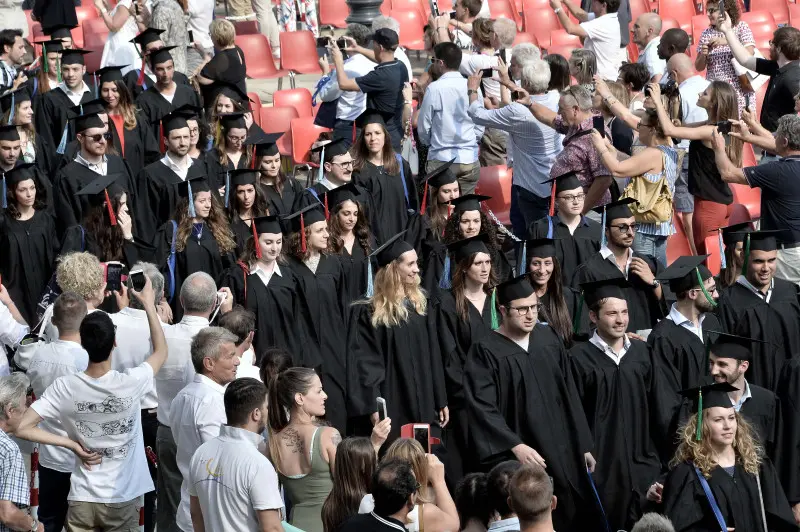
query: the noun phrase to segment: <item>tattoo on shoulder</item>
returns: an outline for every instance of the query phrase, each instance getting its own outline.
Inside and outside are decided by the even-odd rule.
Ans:
[[[288,428],[281,434],[281,438],[285,446],[291,451],[296,454],[299,453],[303,453],[303,440],[301,436],[298,431],[292,428]]]
[[[331,440],[334,447],[338,447],[338,445],[342,440],[341,434],[340,434],[338,430],[334,429],[333,432],[331,436]]]

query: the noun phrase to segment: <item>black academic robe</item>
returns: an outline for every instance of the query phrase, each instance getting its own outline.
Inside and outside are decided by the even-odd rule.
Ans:
[[[345,284],[347,288],[346,301],[348,305],[353,302],[365,298],[367,290],[368,265],[370,260],[368,256],[367,252],[357,239],[353,243],[352,251],[348,251],[345,246],[337,256],[342,266],[345,279]],[[374,241],[370,236],[370,241],[372,249],[376,248]],[[373,276],[377,269],[377,265],[373,263]]]
[[[417,213],[409,217],[407,232],[402,239],[413,246],[417,253],[421,270],[420,275],[422,288],[426,290],[429,295],[435,295],[439,290],[439,283],[444,271],[447,248],[443,241],[443,235],[435,235],[431,227],[430,220],[426,214]]]
[[[174,276],[169,272],[168,261],[172,244],[173,228],[172,223],[166,222],[159,230],[153,243],[156,248],[155,258],[165,277],[165,292],[169,294],[168,287],[174,287],[174,296],[170,302],[173,313],[173,322],[177,323],[182,318],[183,308],[179,301],[179,292],[184,280],[193,273],[201,271],[210,275],[215,281],[219,285],[225,271],[235,264],[235,257],[233,252],[222,253],[210,230],[205,223],[195,224],[183,250],[175,252],[175,265]]]
[[[293,365],[314,368],[319,367],[321,362],[315,349],[307,349],[307,333],[301,318],[303,310],[299,292],[298,280],[290,268],[278,264],[280,274],[274,273],[266,285],[258,274],[245,273],[240,262],[225,271],[221,285],[229,287],[236,303],[243,306],[255,314],[256,326],[253,342],[257,366],[264,357],[265,351],[273,347],[283,348],[291,354]]]
[[[297,195],[295,203],[292,212],[296,212],[309,205],[319,202],[324,203],[326,195],[329,189],[321,183],[317,183],[303,190],[301,194]],[[367,191],[361,186],[357,184],[355,186],[358,191],[356,199],[360,206],[365,212],[365,216],[367,220],[371,220],[371,210],[370,197]],[[329,205],[329,209],[333,209],[333,205]]]
[[[369,222],[378,246],[408,226],[409,211],[415,212],[419,210],[418,199],[411,169],[408,163],[402,160],[403,169],[402,174],[405,179],[405,188],[401,171],[391,176],[385,172],[383,166],[378,166],[366,161],[360,171],[354,173],[353,179],[355,183],[364,187],[369,195],[371,204],[381,208],[373,209],[371,218]]]
[[[285,178],[280,194],[275,186],[261,183],[262,188],[266,195],[268,200],[270,215],[286,216],[294,212],[294,205],[298,198],[303,192],[302,186],[293,177],[289,176]],[[288,231],[288,223],[287,227],[283,227],[284,231]]]
[[[145,124],[150,124],[154,138],[160,139],[160,120],[172,111],[185,105],[200,106],[199,98],[196,92],[186,85],[176,84],[176,89],[171,102],[164,98],[158,91],[155,86],[151,86],[140,94],[136,101],[145,119]]]
[[[437,343],[433,341],[436,331],[431,331],[428,315],[421,315],[409,307],[407,321],[396,326],[388,327],[381,325],[374,327],[371,322],[373,311],[370,303],[352,305],[349,321],[347,352],[347,390],[348,412],[351,417],[365,416],[376,412],[375,397],[386,398],[388,415],[392,420],[392,430],[388,441],[396,439],[399,435],[401,426],[410,423],[430,423],[432,435],[438,432],[439,411],[447,405],[444,373]]]
[[[544,238],[555,238],[556,257],[559,261],[562,273],[562,279],[565,286],[578,286],[572,284],[578,267],[599,251],[602,229],[599,223],[584,216],[573,234],[556,213],[552,218],[546,217],[532,223],[529,227],[529,238],[533,239]]]
[[[346,362],[347,328],[347,288],[343,268],[337,257],[322,254],[315,273],[311,271],[306,264],[293,257],[288,258],[287,269],[292,270],[298,280],[298,295],[301,299],[302,309],[300,319],[304,320],[311,347],[318,351],[322,364],[322,378],[328,398],[326,409],[326,419],[335,427],[344,433],[346,428],[347,416],[345,397],[347,383]]]
[[[0,274],[2,281],[26,322],[32,327],[39,321],[37,315],[37,305],[53,273],[60,246],[56,231],[55,221],[52,215],[45,211],[36,210],[32,218],[24,221],[11,218],[6,212],[0,214]]]
[[[112,144],[119,155],[125,159],[131,169],[132,175],[138,176],[140,171],[148,165],[159,160],[163,156],[160,151],[158,138],[153,136],[153,132],[146,122],[144,116],[137,111],[137,126],[131,130],[123,127],[124,151],[119,138],[120,134],[113,121],[109,119],[109,128],[112,134]]]
[[[90,208],[87,196],[80,196],[76,195],[78,191],[101,175],[97,173],[80,163],[72,161],[58,171],[53,184],[54,190],[54,204],[57,222],[57,227],[62,235],[68,228],[82,222],[85,214]],[[118,156],[108,155],[107,160],[107,175],[119,173],[124,176],[115,182],[126,190],[128,207],[135,225],[140,217],[137,207],[136,189],[130,169],[125,161]]]
[[[41,24],[42,28],[49,28],[58,25],[77,26],[78,22],[74,0],[34,0],[32,8],[32,13]]]
[[[469,349],[474,344],[491,332],[491,295],[487,294],[483,307],[479,310],[471,302],[467,302],[469,317],[466,321],[458,314],[455,298],[450,290],[439,292],[431,301],[429,315],[433,321],[433,329],[438,333],[435,339],[442,357],[450,417],[450,421],[444,430],[445,444],[448,450],[445,465],[449,477],[454,480],[462,478],[465,472],[475,471],[479,469],[478,459],[469,445],[467,412],[463,381],[464,367]]]
[[[35,158],[34,162],[38,171],[47,178],[47,183],[50,184],[50,176],[52,169],[53,156],[55,152],[55,147],[48,144],[42,135],[37,134],[35,137]],[[51,200],[50,196],[48,199]]]
[[[769,302],[738,282],[723,290],[720,295],[718,311],[723,330],[730,333],[757,339],[767,343],[752,343],[752,358],[747,376],[748,381],[774,391],[777,385],[777,377],[785,361],[794,357],[800,352],[800,303],[798,299],[798,288],[795,284],[775,277]]]
[[[211,187],[216,190],[226,185],[226,179],[225,172],[240,169],[248,168],[246,158],[244,152],[240,157],[238,162],[235,166],[229,159],[225,165],[221,163],[219,153],[215,147],[206,153],[204,160],[207,172],[207,179]],[[229,197],[229,201],[233,199]]]
[[[62,139],[63,133],[68,121],[68,110],[75,105],[60,87],[43,94],[38,108],[34,114],[34,124],[38,135],[42,135],[44,143],[52,150],[56,152]],[[92,91],[86,91],[82,97],[80,103],[85,103],[95,99]],[[74,125],[70,124],[67,136],[67,142],[74,139]],[[56,170],[61,158],[57,157],[52,160],[51,172]]]
[[[628,303],[629,317],[629,323],[628,332],[633,332],[652,329],[660,319],[664,318],[665,312],[663,299],[656,298],[653,287],[634,274],[627,277],[630,286],[622,289]],[[592,256],[578,268],[573,286],[578,286],[583,282],[625,277],[614,261],[613,255],[606,259],[598,252]],[[634,256],[643,259],[657,278],[664,268],[653,256],[643,255],[631,250]]]
[[[728,528],[750,532],[796,532],[798,528],[794,521],[789,505],[778,480],[778,476],[772,464],[767,458],[760,466],[761,488],[768,530],[764,531],[759,493],[756,477],[746,472],[738,462],[732,475],[719,466],[714,468],[707,482]],[[692,464],[686,462],[679,464],[670,471],[664,483],[662,498],[664,514],[671,520],[676,532],[718,532],[720,528]]]
[[[618,363],[590,342],[575,345],[570,351],[573,372],[587,419],[594,438],[597,462],[595,477],[599,495],[612,530],[627,529],[641,516],[640,504],[649,487],[662,471],[662,465],[668,461],[668,445],[672,437],[669,427],[676,400],[666,392],[660,372],[654,367],[647,343],[632,339],[628,350]]]
[[[138,261],[152,262],[154,258],[155,248],[147,242],[135,237],[133,241],[124,240],[121,251],[122,255],[118,257],[105,256],[94,234],[76,225],[67,229],[64,236],[60,254],[72,252],[86,251],[98,257],[101,262],[106,262],[114,260],[122,263],[128,270]]]
[[[572,328],[572,333],[569,339],[562,338],[562,340],[567,347],[571,347],[573,341],[584,341],[590,336],[591,330],[591,324],[589,318],[589,310],[585,303],[580,296],[580,292],[568,286],[562,286],[562,294],[570,317],[570,321]],[[539,298],[539,304],[544,307],[539,316],[539,322],[546,322],[548,318],[547,313],[550,303],[550,292],[547,292]],[[574,324],[577,319],[580,322],[576,330]]]
[[[748,399],[742,404],[740,412],[755,431],[762,445],[770,458],[774,458],[777,441],[779,436],[779,425],[781,417],[780,410],[780,403],[776,395],[771,391],[751,383],[747,383],[752,397]]]
[[[139,233],[146,236],[155,235],[156,231],[169,220],[176,218],[175,208],[179,200],[177,185],[184,181],[173,170],[159,160],[146,166],[136,178],[136,182],[142,202],[147,205],[147,213],[143,212],[139,217],[147,216],[141,220]],[[187,174],[187,178],[205,175],[205,168],[203,164],[194,161]],[[139,211],[145,211],[141,207]]]
[[[135,69],[131,70],[123,76],[123,81],[127,88],[130,90],[134,100],[137,100],[140,94],[156,84],[156,80],[146,73],[142,85],[137,84],[141,71],[138,67]],[[178,71],[174,71],[173,80],[177,84],[192,87],[186,75]]]
[[[234,214],[230,222],[230,228],[237,245],[236,252],[237,257],[241,256],[248,239],[252,236],[252,228],[236,214]]]
[[[779,437],[775,454],[776,469],[780,472],[782,483],[787,497],[791,505],[800,504],[800,358],[793,358],[785,363],[779,376],[776,393],[779,399],[781,407],[781,417]]]
[[[527,351],[498,332],[490,332],[470,347],[464,367],[463,387],[469,425],[470,445],[485,469],[505,460],[514,459],[512,448],[522,443],[536,450],[546,461],[548,475],[553,478],[555,494],[559,502],[553,515],[556,530],[599,530],[600,518],[596,514],[585,465],[584,453],[593,452],[591,436],[573,379],[569,372],[564,373],[556,360],[566,356],[560,340],[548,325],[537,324],[531,334]],[[601,461],[602,456],[592,453]]]

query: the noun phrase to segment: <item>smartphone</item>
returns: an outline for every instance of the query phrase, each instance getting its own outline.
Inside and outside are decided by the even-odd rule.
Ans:
[[[492,78],[494,73],[493,69],[491,68],[481,69],[482,74],[481,78]]]
[[[227,293],[223,291],[218,291],[216,295],[216,306],[214,311],[209,319],[209,322],[213,322],[220,310],[221,306],[227,298]]]
[[[145,273],[140,269],[138,269],[130,272],[129,277],[131,280],[133,290],[140,292],[142,291],[146,283]]]
[[[455,20],[456,18],[456,11],[452,11],[448,13],[450,14],[449,15],[450,19]]]
[[[336,42],[338,48],[342,50],[346,49],[348,43],[346,39],[342,38],[339,38]]]
[[[504,64],[508,65],[507,52],[508,51],[504,48],[500,50],[499,54]]]
[[[317,50],[318,58],[322,58],[327,56],[329,50],[325,47],[317,47],[316,50]]]
[[[731,122],[727,121],[720,121],[715,124],[717,128],[717,129],[721,134],[726,135],[730,134],[732,126]]]
[[[430,453],[430,441],[429,436],[430,426],[427,424],[414,424],[413,427],[414,435],[414,439],[418,441],[422,446],[426,453]]]
[[[106,287],[107,290],[112,291],[121,291],[122,273],[124,266],[121,262],[112,261],[110,262],[104,263]]]
[[[524,92],[514,90],[511,95],[512,101],[516,101],[524,97]]]
[[[193,31],[192,30],[188,30],[188,33],[189,43],[193,43],[194,41],[193,35]]]
[[[377,411],[379,415],[379,421],[385,420],[388,416],[387,411],[386,400],[381,397],[377,397],[376,399]]]
[[[605,137],[605,124],[604,120],[602,116],[593,116],[593,128],[597,130],[601,135],[603,137]]]
[[[319,49],[321,47],[323,48],[328,46],[329,42],[330,42],[328,37],[320,37],[316,38],[316,45]]]

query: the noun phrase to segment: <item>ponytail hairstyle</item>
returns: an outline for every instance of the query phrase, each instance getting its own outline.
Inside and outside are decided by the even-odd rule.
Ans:
[[[308,393],[311,387],[313,380],[317,375],[313,369],[300,367],[293,367],[277,374],[269,384],[268,420],[269,424],[269,447],[271,459],[276,470],[280,472],[280,447],[277,435],[289,425],[291,413],[297,403],[295,397],[298,394],[304,395]]]

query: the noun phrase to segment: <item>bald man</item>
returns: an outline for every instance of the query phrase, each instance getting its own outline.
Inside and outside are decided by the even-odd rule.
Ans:
[[[633,42],[639,47],[640,53],[638,59],[638,63],[644,64],[647,68],[650,75],[650,82],[659,82],[663,75],[666,64],[665,60],[659,57],[658,49],[660,41],[660,36],[662,24],[661,20],[658,14],[650,12],[642,14],[636,19],[631,30]]]

